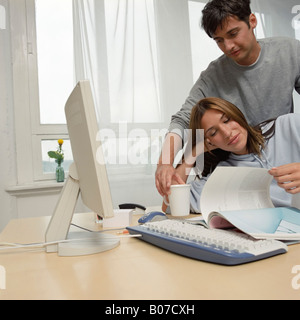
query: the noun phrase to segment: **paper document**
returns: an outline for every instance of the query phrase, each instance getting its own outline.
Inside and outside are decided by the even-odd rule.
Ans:
[[[203,217],[206,219],[211,211],[226,211],[252,209],[265,208],[272,208],[274,206],[270,198],[270,186],[272,178],[267,169],[240,167],[217,167],[206,183],[201,196],[201,209]]]
[[[269,174],[267,169],[234,167],[217,167],[206,183],[201,196],[201,207],[202,215],[206,223],[209,228],[236,228],[258,239],[298,240],[300,240],[300,210],[295,208],[283,207],[279,208],[275,208],[270,197],[270,187],[273,177]]]

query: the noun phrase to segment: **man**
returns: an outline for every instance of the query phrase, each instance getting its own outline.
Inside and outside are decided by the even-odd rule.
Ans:
[[[294,39],[282,38],[270,38],[257,41],[254,31],[258,23],[255,15],[251,13],[250,0],[212,0],[206,6],[203,11],[202,25],[208,35],[213,38],[224,54],[218,59],[212,62],[202,74],[192,89],[188,98],[180,111],[172,117],[172,121],[163,148],[156,172],[156,187],[162,196],[169,194],[172,181],[178,183],[182,182],[173,164],[176,155],[182,147],[182,135],[178,134],[189,127],[190,113],[194,105],[204,97],[219,97],[237,105],[244,114],[251,125],[255,125],[271,118],[276,118],[281,115],[293,112],[293,92],[294,88],[300,95],[300,42]],[[183,170],[183,165],[177,170]]]

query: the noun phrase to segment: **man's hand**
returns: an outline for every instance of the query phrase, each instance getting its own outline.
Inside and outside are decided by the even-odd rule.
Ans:
[[[300,193],[300,163],[293,163],[291,164],[285,165],[275,168],[271,169],[269,172],[274,178],[277,182],[279,187],[283,188],[287,193],[293,194]]]
[[[156,188],[162,197],[167,196],[170,194],[170,188],[172,184],[185,184],[185,183],[172,165],[164,164],[158,164],[155,177]]]

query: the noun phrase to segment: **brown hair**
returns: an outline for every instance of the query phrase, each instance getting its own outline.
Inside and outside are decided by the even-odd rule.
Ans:
[[[250,0],[213,0],[208,2],[203,11],[202,24],[203,29],[205,30],[208,36],[212,38],[217,28],[220,26],[223,28],[224,22],[231,16],[237,17],[240,21],[244,21],[248,26],[250,28],[249,18],[252,12],[250,6]]]
[[[205,98],[198,102],[196,106],[192,109],[190,124],[190,128],[192,132],[192,143],[194,147],[196,143],[196,135],[197,129],[202,129],[200,124],[203,116],[207,110],[212,109],[217,110],[225,114],[229,118],[234,121],[247,130],[248,134],[247,143],[247,149],[249,153],[253,153],[259,156],[261,155],[261,149],[265,147],[265,138],[263,135],[260,127],[253,127],[249,125],[245,117],[241,111],[233,104],[225,100],[218,98]],[[229,156],[230,152],[225,151],[221,150],[209,151],[211,152],[206,153],[205,158],[205,167],[202,175],[205,176],[212,171],[213,171],[217,164],[221,161],[227,160]],[[209,147],[205,139],[205,145],[208,150]]]

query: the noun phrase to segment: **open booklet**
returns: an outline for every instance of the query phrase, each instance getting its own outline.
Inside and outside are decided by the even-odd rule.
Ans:
[[[293,208],[275,208],[270,197],[270,185],[273,178],[268,172],[268,169],[235,167],[217,167],[206,183],[201,196],[201,209],[203,218],[206,224],[210,228],[220,228],[224,229],[234,227],[248,234],[257,239],[297,240],[300,240],[300,210]]]

